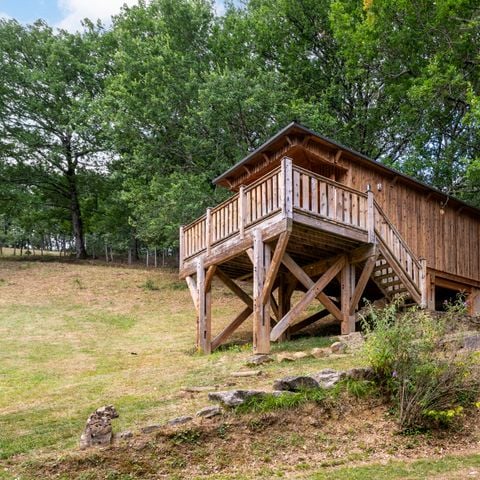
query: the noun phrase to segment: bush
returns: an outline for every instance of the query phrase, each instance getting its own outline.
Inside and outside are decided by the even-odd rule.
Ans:
[[[426,312],[413,308],[404,313],[399,312],[399,302],[394,302],[382,310],[371,308],[369,317],[363,320],[366,337],[364,353],[379,379],[384,390],[392,399],[400,427],[404,431],[424,429],[440,425],[450,425],[464,413],[464,407],[473,405],[478,396],[480,385],[476,355],[459,351],[459,345],[445,343],[446,324],[459,310],[455,304],[443,319],[433,318]]]

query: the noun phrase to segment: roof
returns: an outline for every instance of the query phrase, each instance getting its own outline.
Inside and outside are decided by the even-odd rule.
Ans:
[[[451,200],[460,205],[480,215],[480,209],[454,197],[446,194],[440,190],[379,162],[372,159],[365,155],[358,152],[316,132],[294,121],[282,129],[260,146],[219,176],[213,180],[213,184],[220,184],[233,174],[239,172],[243,166],[247,164],[259,156],[284,137],[294,132],[299,132],[313,136],[332,147],[349,153],[362,161],[375,167],[375,168],[399,177],[409,183],[432,192],[440,196],[447,201]]]

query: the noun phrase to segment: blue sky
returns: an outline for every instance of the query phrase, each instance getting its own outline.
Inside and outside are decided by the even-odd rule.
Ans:
[[[63,28],[72,31],[79,29],[81,24],[81,20],[85,18],[89,18],[93,20],[100,19],[105,23],[108,23],[111,16],[117,14],[120,10],[123,4],[133,5],[137,3],[137,0],[0,0],[0,17],[7,17],[14,18],[23,23],[30,23],[39,18],[46,20],[52,26]],[[224,0],[216,0],[217,10],[221,14]]]
[[[57,0],[0,0],[0,12],[18,20],[24,23],[30,23],[38,18],[43,18],[51,24],[55,24],[61,21],[62,17],[62,12],[58,4]]]

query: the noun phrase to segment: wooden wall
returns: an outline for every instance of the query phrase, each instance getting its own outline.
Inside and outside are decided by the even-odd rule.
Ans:
[[[429,267],[446,273],[480,281],[480,216],[457,205],[442,205],[442,200],[439,195],[407,184],[401,177],[395,177],[393,173],[377,171],[355,159],[344,159],[340,162],[349,170],[342,182],[358,190],[364,191],[369,183],[377,201],[396,226],[416,255],[426,258]],[[381,183],[381,191],[377,189]]]

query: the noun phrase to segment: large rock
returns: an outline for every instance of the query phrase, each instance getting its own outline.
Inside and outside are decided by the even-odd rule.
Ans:
[[[375,378],[375,374],[372,368],[370,367],[358,367],[356,368],[352,368],[346,371],[345,374],[346,377],[355,380],[372,380]]]
[[[298,351],[300,352],[294,352],[293,354],[293,358],[294,356],[295,360],[298,360],[307,358],[311,356],[310,353],[302,351]]]
[[[470,333],[472,334],[467,334],[463,339],[463,348],[468,351],[480,351],[480,334],[476,333]]]
[[[232,390],[228,391],[211,392],[208,395],[209,400],[220,403],[225,406],[230,407],[234,407],[238,406],[242,404],[248,399],[252,397],[262,397],[266,395],[266,392],[262,391],[254,390]]]
[[[364,338],[361,332],[352,332],[352,333],[345,335],[339,337],[340,342],[346,344],[349,351],[358,350],[362,348],[365,342]]]
[[[331,369],[324,369],[315,374],[311,375],[312,378],[317,381],[318,385],[323,388],[331,388],[344,378],[346,374],[342,371],[338,371]]]
[[[141,432],[145,434],[148,434],[159,430],[163,428],[163,425],[159,424],[152,424],[141,428]]]
[[[319,388],[319,383],[313,378],[309,376],[288,376],[281,379],[275,381],[273,385],[274,390],[281,391],[288,391],[295,392],[307,389]]]
[[[172,426],[176,426],[185,424],[193,420],[193,417],[191,416],[181,416],[172,419],[167,422],[167,425]]]
[[[80,441],[80,448],[83,449],[94,446],[104,446],[108,445],[112,442],[113,432],[111,423],[112,419],[117,418],[119,416],[112,404],[98,409],[90,415],[87,421],[84,432],[81,436]]]
[[[294,362],[296,359],[293,353],[287,352],[283,353],[281,353],[277,354],[277,362],[283,363],[281,362]]]
[[[311,354],[313,357],[318,359],[327,357],[329,356],[331,352],[330,349],[326,348],[322,348],[316,347],[311,350]]]
[[[347,349],[347,344],[339,341],[335,342],[330,346],[330,348],[332,353],[339,354],[345,353],[345,352]]]
[[[252,356],[247,359],[246,364],[247,366],[252,367],[262,365],[266,363],[273,362],[273,358],[271,356],[264,354],[258,354]]]
[[[263,398],[270,395],[276,396],[289,395],[293,392],[276,390],[269,392],[270,391],[250,390],[232,390],[228,391],[215,392],[209,393],[209,400],[220,403],[224,406],[229,407],[236,407],[242,404],[250,398],[254,397],[259,398]]]
[[[223,412],[222,408],[218,406],[207,406],[198,411],[196,414],[197,417],[208,418],[213,418],[213,417],[221,415]]]

